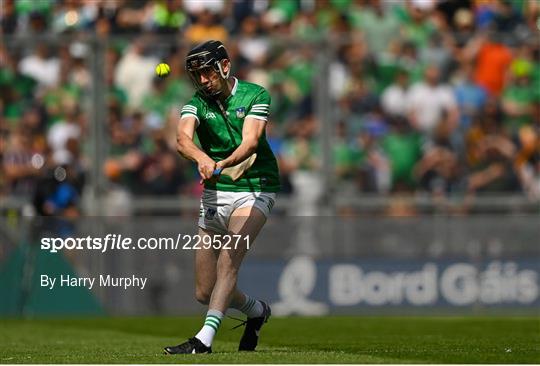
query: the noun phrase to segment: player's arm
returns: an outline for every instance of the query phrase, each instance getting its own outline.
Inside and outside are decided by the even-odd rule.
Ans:
[[[216,167],[216,163],[203,151],[193,142],[194,133],[198,122],[195,116],[187,115],[181,118],[177,126],[177,152],[184,157],[197,163],[199,172],[202,179],[208,179],[212,177],[213,172]]]
[[[238,164],[243,161],[256,152],[258,146],[259,140],[263,134],[266,125],[266,121],[255,117],[246,117],[243,125],[242,134],[242,142],[230,156],[223,160],[217,163],[217,168],[224,168]]]

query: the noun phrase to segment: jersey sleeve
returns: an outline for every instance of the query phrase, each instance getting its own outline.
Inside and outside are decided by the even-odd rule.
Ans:
[[[254,99],[249,111],[247,113],[246,118],[250,117],[265,121],[268,121],[269,112],[271,101],[271,97],[266,89],[262,89],[259,93]]]
[[[192,98],[189,103],[188,103],[182,107],[181,112],[181,119],[185,117],[191,116],[196,118],[197,122],[197,127],[200,123],[199,114],[200,105],[197,101],[196,98]]]

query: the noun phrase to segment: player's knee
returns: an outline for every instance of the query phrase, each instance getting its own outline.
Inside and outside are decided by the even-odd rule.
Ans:
[[[207,290],[209,289],[198,287],[196,287],[195,292],[195,297],[198,302],[204,305],[208,305],[210,301],[211,293],[212,292]]]

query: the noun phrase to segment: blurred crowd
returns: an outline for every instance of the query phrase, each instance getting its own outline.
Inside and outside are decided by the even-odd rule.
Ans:
[[[229,49],[235,76],[267,87],[273,98],[267,136],[279,161],[284,191],[304,202],[305,214],[324,195],[320,113],[317,96],[321,78],[327,78],[331,128],[332,186],[334,194],[426,194],[438,199],[473,196],[479,192],[520,193],[532,200],[540,200],[540,2],[533,0],[111,0],[2,0],[0,12],[2,39],[0,46],[0,196],[26,198],[41,215],[78,215],[92,165],[91,116],[91,94],[95,81],[92,65],[96,44],[103,48],[105,157],[102,169],[108,191],[124,192],[129,196],[199,195],[201,189],[195,167],[176,154],[175,129],[180,109],[194,93],[183,69],[183,57],[192,45],[208,39],[221,39]],[[154,68],[160,61],[169,63],[172,73],[166,78],[155,77]]]

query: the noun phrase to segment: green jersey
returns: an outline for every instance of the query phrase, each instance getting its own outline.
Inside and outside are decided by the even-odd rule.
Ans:
[[[242,141],[242,131],[245,118],[251,117],[264,121],[268,120],[271,98],[268,92],[261,86],[236,79],[230,96],[223,102],[204,97],[198,92],[194,95],[190,102],[181,109],[181,117],[192,116],[196,118],[198,122],[196,132],[202,148],[208,156],[217,162],[229,157]],[[221,175],[217,183],[205,182],[205,188],[223,191],[238,192],[278,192],[280,187],[278,167],[276,159],[267,141],[265,132],[263,132],[256,151],[257,158],[253,165],[240,179],[235,182],[228,176]]]

